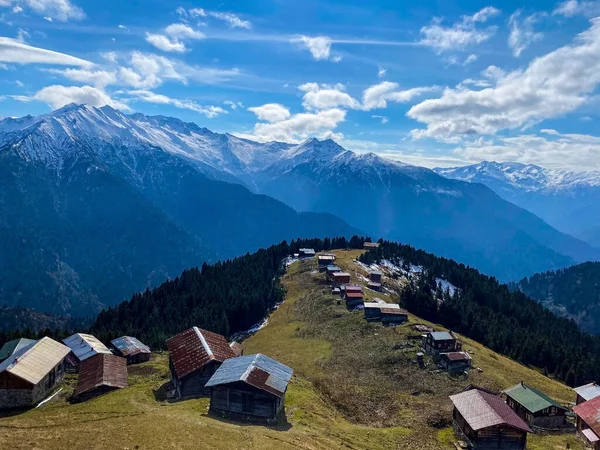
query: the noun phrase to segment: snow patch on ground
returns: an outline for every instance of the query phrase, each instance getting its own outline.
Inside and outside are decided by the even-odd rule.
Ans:
[[[442,291],[446,292],[447,289],[452,297],[455,293],[457,289],[455,286],[446,280],[440,278],[436,278],[436,284],[441,285]]]

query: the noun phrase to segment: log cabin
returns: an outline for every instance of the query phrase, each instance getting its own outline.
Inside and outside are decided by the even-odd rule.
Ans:
[[[593,399],[600,396],[600,385],[594,382],[587,384],[573,389],[577,395],[576,400],[576,405],[580,404]]]
[[[343,272],[336,272],[331,275],[332,282],[336,285],[341,285],[350,283],[351,279],[351,275],[349,273]]]
[[[121,389],[127,387],[128,383],[127,359],[119,356],[100,353],[82,362],[80,367],[77,385],[71,399],[74,402],[83,402],[115,390]]]
[[[522,382],[514,386],[503,391],[507,404],[531,427],[535,427],[550,430],[572,427],[566,417],[568,410],[557,402],[542,392]]]
[[[286,390],[293,372],[291,368],[262,354],[256,354],[225,360],[206,384],[210,389],[210,409],[213,413],[217,413],[236,418],[248,418],[262,420],[269,422],[274,421],[284,408]]]
[[[381,283],[382,281],[382,277],[383,275],[381,271],[377,270],[374,270],[369,272],[369,278],[372,282],[377,283]]]
[[[181,399],[199,397],[210,394],[210,390],[205,386],[208,381],[225,360],[237,357],[223,336],[197,327],[193,327],[171,338],[166,342],[169,353],[169,365],[176,398]]]
[[[573,407],[573,412],[575,413],[577,421],[576,424],[578,434],[586,444],[588,448],[592,448],[594,450],[600,450],[600,395]]]
[[[136,364],[148,361],[151,356],[151,352],[150,348],[138,340],[136,337],[125,336],[112,340],[111,343],[116,350],[116,354],[127,359],[127,364]]]
[[[381,245],[377,242],[364,242],[363,247],[364,249],[368,249],[377,248]]]
[[[328,266],[333,264],[334,263],[336,258],[335,255],[331,254],[322,254],[317,256],[318,262],[318,268],[319,272],[325,272]]]
[[[441,332],[429,332],[424,335],[422,347],[426,353],[435,356],[441,353],[446,353],[450,352],[461,351],[461,345],[452,332],[447,332],[443,331]]]
[[[299,257],[302,258],[310,258],[315,256],[315,250],[311,248],[303,248],[299,249]]]
[[[501,398],[486,391],[476,388],[471,389],[449,397],[454,405],[453,416],[453,425],[456,434],[469,445],[472,450],[526,450],[527,434],[532,431],[528,426]]]
[[[27,408],[33,406],[51,394],[63,381],[65,370],[65,359],[70,352],[68,347],[48,337],[45,337],[18,350],[0,364],[0,409]]]
[[[468,353],[464,351],[454,352],[443,353],[439,355],[439,365],[445,370],[449,372],[462,372],[471,369],[472,365],[472,358]]]

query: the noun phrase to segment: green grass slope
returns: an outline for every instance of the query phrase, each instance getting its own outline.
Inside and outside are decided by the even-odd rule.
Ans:
[[[451,406],[448,396],[473,383],[495,389],[501,389],[523,380],[565,403],[573,400],[572,391],[564,385],[499,355],[466,338],[463,346],[473,354],[474,366],[482,368],[482,373],[475,370],[467,377],[453,377],[436,371],[431,365],[422,371],[414,361],[418,349],[412,324],[425,322],[411,315],[410,324],[392,328],[365,322],[361,313],[350,313],[332,296],[322,274],[316,273],[315,262],[301,262],[291,266],[283,280],[287,293],[286,301],[271,315],[267,326],[244,342],[245,353],[263,352],[293,367],[295,372],[286,397],[286,420],[273,427],[233,423],[211,417],[208,413],[208,398],[168,404],[164,399],[163,386],[169,379],[166,354],[155,354],[150,362],[129,368],[130,387],[81,404],[71,405],[66,401],[75,384],[75,378],[70,376],[62,392],[44,407],[24,413],[0,418],[0,448],[15,449],[286,449],[452,449]],[[574,434],[549,436],[530,436],[528,449],[535,450],[584,449]],[[352,273],[356,281],[361,270],[354,262],[360,251],[339,251],[338,264]],[[367,291],[367,298],[386,295]]]

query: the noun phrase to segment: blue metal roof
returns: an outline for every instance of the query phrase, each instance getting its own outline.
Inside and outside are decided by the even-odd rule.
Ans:
[[[573,390],[586,401],[593,399],[600,396],[600,386],[595,383],[591,383],[574,389]]]
[[[431,334],[434,340],[455,340],[455,338],[448,332],[431,332]]]
[[[121,352],[124,356],[132,355],[140,353],[144,353],[148,354],[151,353],[150,348],[139,341],[136,337],[124,336],[119,338],[118,338],[111,341],[112,345]]]
[[[281,397],[285,392],[294,371],[289,367],[262,354],[257,354],[227,359],[221,365],[206,384],[207,387],[217,386],[241,381],[249,383],[256,387],[270,392],[269,388],[276,391]],[[248,378],[257,367],[269,375],[263,386],[255,384]]]

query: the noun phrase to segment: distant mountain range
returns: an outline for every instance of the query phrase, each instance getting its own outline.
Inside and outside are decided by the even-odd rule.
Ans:
[[[503,280],[517,280],[534,273],[598,258],[600,252],[588,244],[556,230],[534,215],[508,202],[483,185],[448,179],[430,170],[402,164],[370,154],[355,154],[328,140],[310,139],[298,145],[254,142],[163,116],[128,115],[109,107],[96,108],[82,105],[69,105],[44,116],[0,119],[0,298],[0,305],[32,307],[40,311],[88,315],[137,291],[178,275],[185,268],[251,251],[285,239],[360,234],[399,240],[476,267]]]
[[[446,169],[435,169],[436,173],[452,179],[484,184],[503,198],[534,213],[557,229],[586,241],[592,245],[600,247],[600,172],[577,173],[561,170],[552,170],[529,164],[511,163],[483,162],[475,165]]]
[[[537,300],[552,311],[561,316],[571,318],[584,330],[594,334],[600,335],[600,262],[587,262],[563,269],[536,274],[511,285],[512,289],[518,289],[530,297]]]

